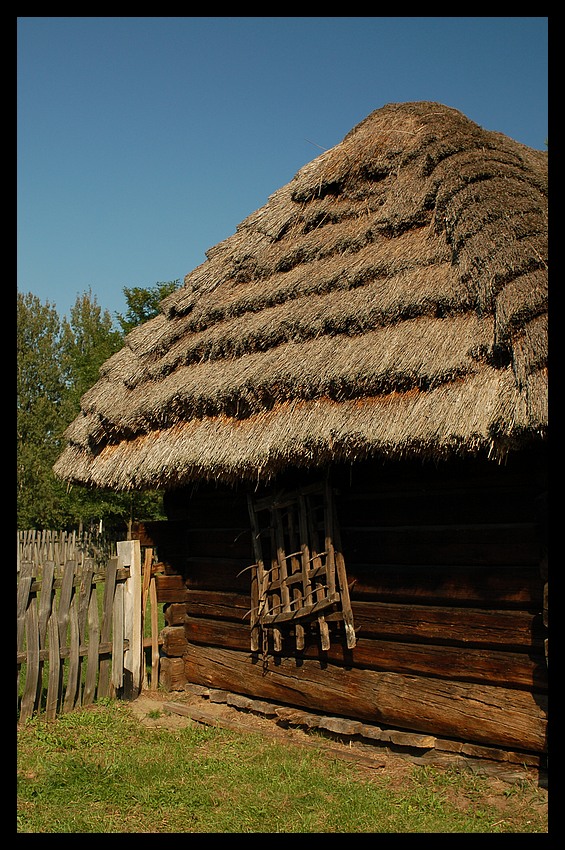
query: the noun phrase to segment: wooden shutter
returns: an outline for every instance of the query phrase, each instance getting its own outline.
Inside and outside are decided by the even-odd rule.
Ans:
[[[328,481],[291,492],[280,492],[272,496],[254,500],[250,495],[248,502],[256,563],[252,567],[251,650],[258,651],[266,634],[271,635],[274,651],[282,651],[283,636],[293,633],[298,651],[305,647],[305,630],[312,622],[317,621],[322,649],[329,649],[331,639],[329,624],[325,617],[331,615],[332,623],[340,620],[344,623],[347,647],[352,649],[356,642],[344,560],[339,541],[339,532],[331,487]]]

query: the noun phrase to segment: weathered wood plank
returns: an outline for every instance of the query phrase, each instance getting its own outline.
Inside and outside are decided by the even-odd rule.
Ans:
[[[542,651],[544,637],[542,615],[538,612],[523,610],[497,610],[389,602],[379,602],[361,599],[351,602],[356,633],[359,637],[402,638],[415,642],[422,640],[478,646],[518,648],[522,647]],[[173,603],[166,609],[165,618],[167,625],[178,625],[184,623],[184,616],[207,617],[248,623],[249,619],[246,615],[250,607],[249,595],[226,592],[186,589],[186,603]]]
[[[100,639],[102,643],[106,643],[112,640],[112,629],[113,607],[116,584],[116,579],[118,564],[117,558],[112,558],[107,562],[106,577],[104,588],[102,620],[100,635]],[[111,680],[111,661],[109,658],[101,659],[99,666],[98,697],[103,698],[109,697],[113,695]]]
[[[185,672],[189,681],[210,687],[221,688],[263,699],[275,700],[286,704],[306,707],[327,713],[360,719],[372,723],[393,725],[401,729],[538,752],[546,750],[546,700],[526,692],[490,686],[446,681],[424,677],[330,666],[323,669],[315,662],[305,659],[298,666],[294,660],[284,659],[264,670],[261,663],[253,663],[251,654],[214,647],[189,644],[185,657]]]
[[[59,629],[57,615],[55,610],[53,610],[48,621],[49,659],[49,665],[48,686],[45,711],[47,720],[53,720],[56,716],[60,694],[61,668],[62,663],[59,653]]]
[[[163,642],[163,650],[164,654],[170,657],[179,657],[183,655],[187,647],[187,643],[184,628],[180,626],[166,627],[162,630],[161,635]],[[249,630],[246,628],[245,638],[246,642],[244,646],[249,647]]]
[[[112,632],[112,673],[111,680],[113,688],[117,691],[123,686],[124,674],[124,590],[122,582],[115,585],[113,602]]]
[[[25,644],[25,617],[29,600],[30,591],[33,579],[34,565],[32,561],[23,561],[20,565],[20,573],[18,578],[17,595],[17,648],[18,652],[23,651]]]
[[[61,647],[67,645],[67,634],[69,622],[71,601],[73,593],[73,589],[75,572],[76,562],[72,561],[67,561],[65,565],[58,608],[59,636],[59,642]]]
[[[98,602],[96,588],[93,584],[88,611],[88,648],[87,665],[83,701],[83,705],[90,705],[94,701],[96,690],[96,684],[99,666],[100,627],[99,622]]]
[[[32,593],[25,615],[25,630],[27,657],[25,685],[20,708],[20,720],[23,721],[32,715],[36,705],[39,686],[38,678],[39,674],[39,636],[37,602],[36,595]]]
[[[541,615],[530,611],[485,609],[409,604],[357,600],[351,603],[357,635],[364,637],[374,636],[415,640],[440,640],[444,642],[481,646],[541,648],[543,639]]]
[[[69,609],[69,623],[70,631],[69,650],[70,648],[67,682],[63,706],[63,712],[69,712],[73,710],[76,705],[80,705],[80,681],[79,677],[80,669],[80,657],[79,653],[80,639],[78,613],[78,602],[76,594],[73,595]]]
[[[142,594],[141,559],[140,545],[138,540],[131,540],[117,542],[118,562],[119,566],[130,565],[130,577],[125,581],[124,594],[124,635],[129,641],[129,646],[124,655],[123,666],[124,671],[123,686],[125,690],[124,696],[129,699],[138,695],[142,686],[142,625],[141,616]]]

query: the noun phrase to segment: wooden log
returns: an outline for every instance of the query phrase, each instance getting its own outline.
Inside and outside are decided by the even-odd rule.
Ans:
[[[505,569],[427,565],[423,571],[419,566],[361,563],[350,556],[344,547],[345,564],[352,603],[356,600],[369,600],[402,603],[415,603],[461,605],[523,609],[543,607],[543,587],[538,568],[520,567]],[[159,603],[188,601],[187,590],[200,591],[215,591],[248,594],[250,589],[249,561],[221,561],[217,559],[187,559],[186,563],[187,575],[162,575],[156,577]]]
[[[457,605],[469,605],[476,607],[492,608],[541,609],[543,590],[538,568],[528,568],[494,569],[490,567],[454,567],[432,565],[418,566],[360,563],[353,560],[344,549],[351,599],[369,599],[380,601]]]
[[[183,655],[186,649],[187,645],[184,628],[182,626],[164,627],[161,633],[163,644],[163,651],[166,656],[173,657],[179,657]]]
[[[421,639],[480,646],[534,647],[541,648],[543,644],[543,634],[540,614],[527,611],[468,608],[445,606],[419,605],[358,600],[352,603],[355,626],[358,636],[376,636],[416,640]]]
[[[185,581],[181,575],[155,575],[157,598],[158,603],[180,603],[185,602],[187,597]]]
[[[164,609],[164,619],[167,626],[176,626],[184,624],[184,618],[187,612],[187,603],[169,603]]]
[[[169,658],[165,657],[161,659],[159,682],[168,691],[182,690],[186,681],[186,676],[183,659],[181,658]]]
[[[267,670],[248,653],[214,647],[189,644],[184,659],[187,679],[197,684],[243,693],[255,698],[279,701],[284,704],[307,707],[311,710],[358,719],[372,723],[391,725],[403,730],[443,736],[542,753],[546,748],[546,719],[547,701],[526,692],[483,685],[444,681],[424,677],[332,666],[322,667],[316,662],[304,660],[299,664],[290,659],[283,659],[277,664],[269,664]]]
[[[500,610],[409,604],[355,600],[352,604],[355,630],[359,637],[374,637],[430,641],[480,646],[518,648],[522,647],[542,651],[544,636],[541,614],[529,611],[515,610]],[[250,596],[226,592],[186,589],[187,603],[171,603],[165,612],[165,619],[168,625],[178,625],[184,622],[184,615],[249,622]]]
[[[412,674],[425,674],[450,680],[458,680],[534,690],[545,693],[548,687],[547,672],[543,651],[536,655],[522,653],[427,644],[367,639],[358,639],[356,647],[350,650],[345,647],[342,634],[337,636],[326,651],[322,651],[316,637],[310,636],[302,652],[296,654],[291,640],[282,648],[287,656],[317,659],[322,663],[331,663],[347,667],[353,667]],[[208,644],[243,651],[249,646],[248,628],[242,624],[187,617],[184,626],[184,635],[187,641],[194,644]],[[177,642],[174,655],[184,654],[184,646]]]

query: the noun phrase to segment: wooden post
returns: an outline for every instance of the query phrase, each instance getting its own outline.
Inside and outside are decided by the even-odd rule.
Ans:
[[[152,657],[151,690],[158,690],[159,672],[158,615],[156,584],[155,577],[152,577],[150,584],[151,625]]]
[[[130,574],[125,583],[124,600],[124,636],[130,643],[124,654],[124,667],[123,696],[127,699],[135,699],[140,693],[142,686],[142,655],[143,651],[141,607],[142,603],[141,550],[139,539],[117,542],[118,567],[130,566]]]

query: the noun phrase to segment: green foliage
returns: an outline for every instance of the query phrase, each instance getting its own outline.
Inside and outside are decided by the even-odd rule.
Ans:
[[[124,334],[127,334],[137,326],[144,323],[158,314],[160,302],[180,286],[180,280],[156,283],[153,287],[147,288],[133,287],[124,289],[128,309],[125,315],[117,313],[116,316]]]
[[[74,527],[104,520],[106,527],[125,528],[129,522],[164,518],[161,495],[153,492],[119,493],[77,486],[69,487],[54,476],[52,467],[65,445],[64,432],[79,412],[81,396],[98,381],[100,366],[123,345],[124,333],[114,327],[110,313],[99,306],[96,297],[89,291],[78,297],[68,317],[59,318],[54,306],[47,302],[43,304],[31,293],[17,295],[17,528],[57,528]],[[126,323],[129,329],[156,311],[156,298],[175,289],[178,281],[148,289],[126,290],[130,309]]]

